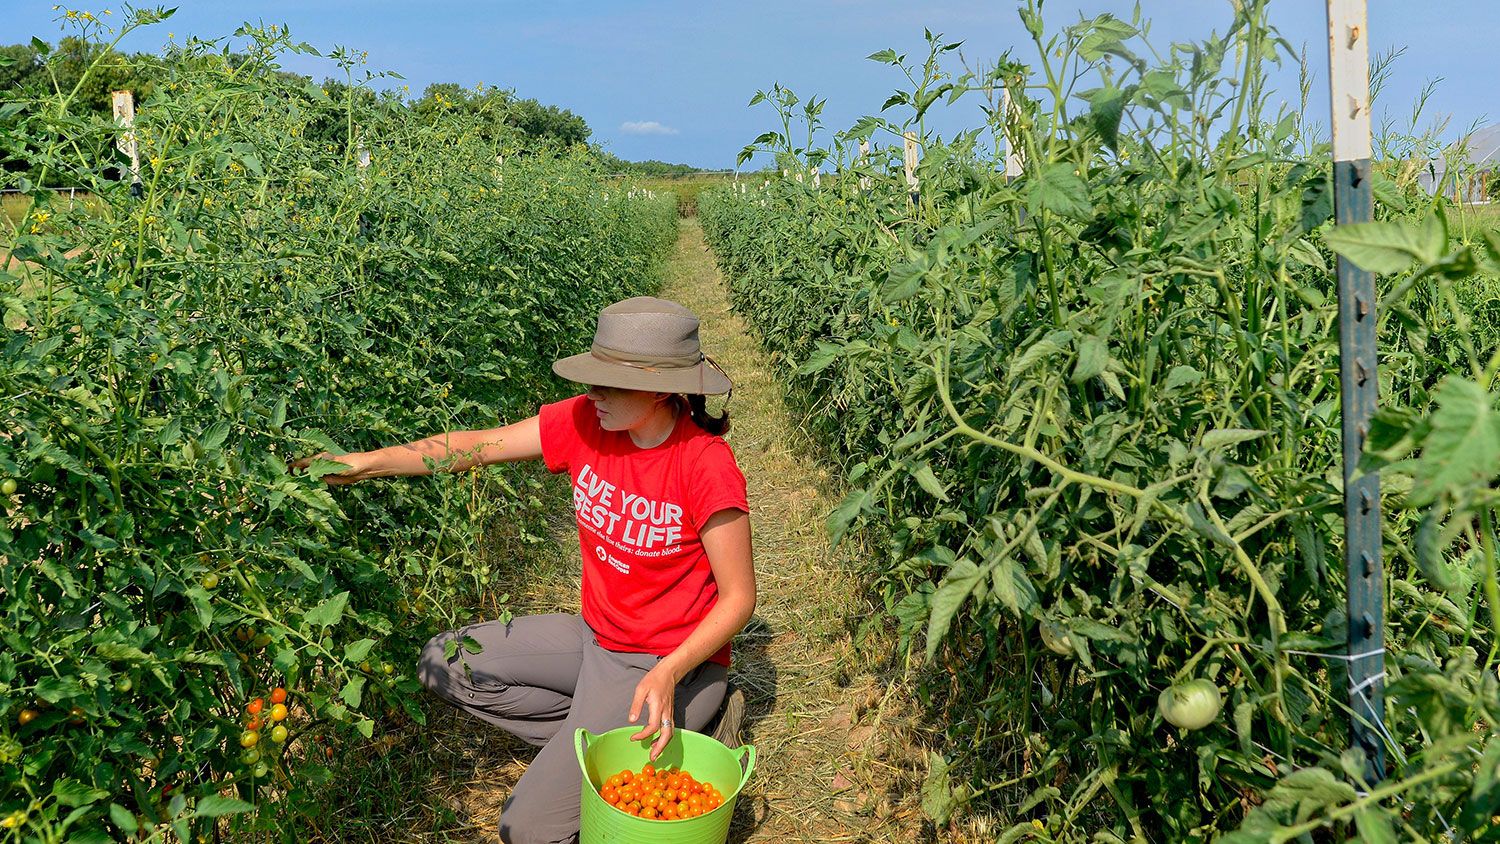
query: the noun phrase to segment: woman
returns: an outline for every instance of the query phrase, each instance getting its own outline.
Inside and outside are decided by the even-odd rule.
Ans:
[[[572,744],[577,727],[596,732],[642,723],[637,740],[653,737],[652,760],[667,746],[675,725],[702,732],[725,704],[731,639],[750,619],[756,598],[745,480],[721,434],[728,428],[727,414],[711,418],[704,409],[704,395],[728,392],[732,383],[699,349],[697,317],[677,303],[641,296],[606,307],[600,314],[591,351],[554,362],[557,375],[589,386],[586,394],[542,407],[538,415],[494,430],[448,432],[416,442],[332,458],[351,467],[324,480],[337,485],[380,477],[429,474],[429,464],[450,472],[500,462],[542,458],[549,471],[570,473],[583,562],[581,616],[552,614],[476,624],[434,637],[423,650],[418,673],[427,687],[454,706],[542,748],[501,810],[500,837],[507,844],[572,842],[579,832],[581,774]],[[735,734],[743,700],[736,694],[715,735]]]

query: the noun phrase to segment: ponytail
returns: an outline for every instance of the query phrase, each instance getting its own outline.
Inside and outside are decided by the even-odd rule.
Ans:
[[[709,415],[706,408],[706,397],[700,394],[679,394],[679,398],[686,406],[694,423],[708,433],[717,436],[723,436],[730,428],[730,422],[727,407],[716,417]]]

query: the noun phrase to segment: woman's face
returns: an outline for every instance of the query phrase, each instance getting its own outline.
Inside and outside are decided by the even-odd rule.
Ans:
[[[593,404],[601,427],[610,431],[627,431],[637,428],[651,416],[671,394],[591,385],[586,396]]]

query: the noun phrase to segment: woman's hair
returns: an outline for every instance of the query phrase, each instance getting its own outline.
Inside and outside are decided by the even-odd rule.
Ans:
[[[718,417],[711,416],[707,413],[705,396],[698,394],[679,394],[678,397],[687,407],[694,423],[707,432],[713,435],[721,436],[729,431],[730,423],[727,406]]]

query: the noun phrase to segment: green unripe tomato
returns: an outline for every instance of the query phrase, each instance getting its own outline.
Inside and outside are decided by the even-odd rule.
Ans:
[[[219,585],[220,577],[217,573],[209,572],[200,579],[200,584],[204,589],[213,590]]]
[[[1175,726],[1189,730],[1199,729],[1215,721],[1222,709],[1222,698],[1218,689],[1210,680],[1200,678],[1168,687],[1159,694],[1158,709],[1164,719]]]
[[[270,635],[262,632],[262,633],[256,635],[252,641],[253,646],[258,649],[263,649],[271,643],[272,639]]]
[[[272,741],[277,744],[281,744],[285,743],[288,737],[288,731],[285,726],[278,724],[272,728],[270,736]]]
[[[16,480],[12,478],[7,478],[0,482],[0,495],[9,496],[14,495],[18,489],[18,484]]]
[[[248,767],[257,764],[260,760],[260,754],[258,750],[252,748],[244,751],[239,758],[240,763]]]
[[[381,665],[381,671],[388,676],[393,675],[394,671],[394,668],[392,664],[388,662],[383,662]]]
[[[1069,655],[1074,652],[1068,629],[1059,623],[1049,620],[1043,620],[1040,625],[1041,638],[1045,647],[1054,653],[1060,655]]]
[[[115,691],[119,693],[127,693],[131,691],[133,687],[133,680],[128,676],[120,676],[114,685]]]
[[[240,745],[244,748],[252,748],[258,744],[260,737],[258,730],[244,730],[239,737]]]
[[[256,779],[264,778],[269,774],[269,767],[263,760],[254,766],[253,775]]]

